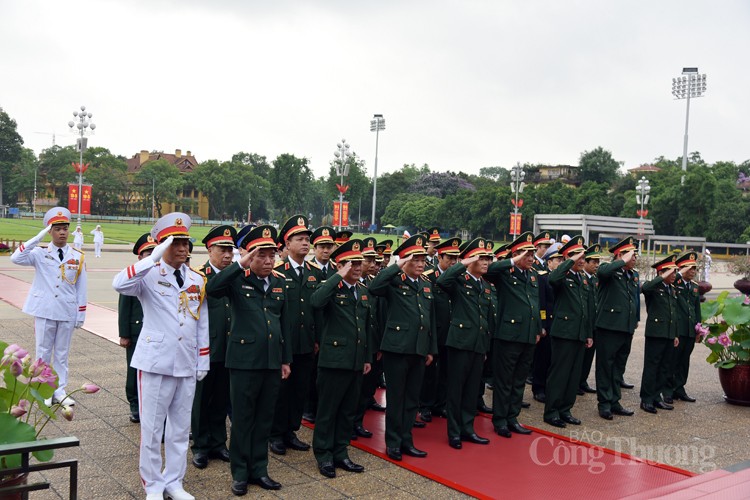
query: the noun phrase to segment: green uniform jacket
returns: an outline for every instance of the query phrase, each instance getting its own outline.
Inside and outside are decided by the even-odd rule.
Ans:
[[[700,297],[697,284],[692,281],[688,282],[679,274],[674,283],[678,307],[677,311],[678,327],[678,336],[685,337],[696,337],[695,327],[701,320]]]
[[[491,285],[483,280],[477,281],[466,271],[466,267],[459,262],[452,266],[438,277],[436,284],[450,295],[452,299],[453,306],[446,346],[458,349],[485,354],[489,349],[490,340],[494,325]]]
[[[609,263],[602,263],[597,272],[599,284],[598,307],[595,324],[597,328],[624,332],[632,335],[640,318],[639,285],[639,277],[637,271],[630,271],[630,277],[624,268],[625,264],[623,260],[617,259]]]
[[[287,342],[289,327],[286,309],[285,278],[279,273],[273,272],[268,276],[270,284],[266,292],[263,291],[263,282],[248,269],[243,271],[238,262],[234,262],[206,284],[207,295],[214,298],[229,297],[232,308],[231,331],[228,335],[228,342],[225,364],[227,368],[242,369],[280,369],[282,364],[289,364],[292,360],[291,343]]]
[[[645,331],[645,336],[649,337],[675,339],[677,331],[677,301],[673,287],[665,285],[662,276],[657,277],[643,284],[642,293],[644,294],[647,308],[647,321]]]
[[[231,305],[228,297],[216,298],[210,296],[205,299],[208,306],[209,320],[210,360],[212,363],[219,362],[224,362],[226,357],[226,349],[228,336],[231,329]],[[203,267],[198,270],[206,276],[208,282],[219,275],[207,261]]]
[[[599,309],[599,280],[596,274],[589,276],[585,274],[587,273],[582,273],[582,276],[585,276],[592,288],[592,292],[594,305],[594,313],[592,317],[592,323],[595,323],[596,319],[596,313]]]
[[[131,346],[134,347],[142,328],[143,322],[143,310],[140,302],[137,297],[119,294],[118,303],[118,322],[119,338],[131,338]]]
[[[574,264],[574,260],[566,259],[553,271],[549,275],[549,282],[555,291],[555,304],[554,315],[550,335],[557,338],[584,341],[588,338],[592,338],[594,311],[594,288],[587,277],[583,273],[579,275],[571,270]]]
[[[542,328],[539,301],[539,278],[536,270],[530,269],[525,278],[520,269],[515,267],[511,259],[505,259],[491,264],[484,278],[496,286],[499,306],[497,321],[494,329],[493,338],[509,341],[535,344],[537,336],[541,334]]]
[[[448,336],[452,314],[452,301],[450,296],[445,290],[438,286],[436,286],[436,282],[443,273],[439,267],[427,270],[423,273],[422,277],[431,283],[433,292],[436,314],[436,322],[437,342],[438,346],[445,346]]]
[[[301,280],[288,257],[275,266],[275,270],[283,274],[286,282],[286,313],[289,317],[290,329],[290,335],[288,341],[291,345],[293,355],[313,353],[316,340],[315,317],[313,306],[310,301],[312,295],[323,280],[322,272],[308,262],[303,262],[303,272]]]
[[[312,306],[324,311],[320,334],[321,338],[318,363],[318,367],[362,371],[365,363],[371,362],[373,354],[372,349],[372,340],[374,333],[370,298],[365,285],[360,282],[356,285],[357,295],[356,299],[349,290],[348,286],[338,274],[330,278],[313,293],[311,299]]]
[[[374,356],[377,353],[382,342],[384,330],[387,319],[387,310],[385,300],[369,293],[368,298],[370,302],[370,308],[372,328],[372,332],[373,336],[370,345]],[[368,290],[375,276],[373,275],[369,275],[364,279],[364,283]]]
[[[430,282],[420,278],[414,282],[394,264],[385,268],[373,279],[369,290],[372,295],[383,297],[387,305],[386,324],[380,351],[406,354],[416,354],[424,356],[437,353],[436,315],[434,296]]]

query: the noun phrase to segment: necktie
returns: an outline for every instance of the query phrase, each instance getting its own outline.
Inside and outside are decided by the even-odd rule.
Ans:
[[[269,287],[269,283],[268,278],[264,278],[263,281],[263,287],[265,293],[267,291]]]
[[[350,286],[349,289],[351,293],[355,299],[355,300],[357,299],[356,286],[355,284],[354,286]]]
[[[296,268],[298,280],[301,284],[303,276],[303,271],[301,266],[300,266]]]
[[[64,257],[63,254],[63,250],[60,248],[58,248],[58,253],[60,261],[62,262]]]
[[[184,284],[184,281],[179,270],[180,269],[175,269],[174,274],[175,277],[179,287],[182,288]]]

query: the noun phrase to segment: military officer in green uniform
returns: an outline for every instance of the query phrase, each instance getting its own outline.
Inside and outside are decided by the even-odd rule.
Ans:
[[[583,273],[589,283],[592,287],[594,300],[594,310],[598,311],[598,278],[596,274],[600,264],[601,256],[601,245],[597,243],[590,246],[585,250]],[[582,395],[586,393],[596,393],[595,389],[589,386],[588,379],[593,362],[596,349],[596,331],[593,327],[593,336],[594,342],[593,346],[585,350],[583,359],[581,375],[579,382],[578,395]],[[595,312],[593,321],[595,321]]]
[[[347,242],[353,236],[353,232],[348,230],[342,230],[344,231],[339,231],[335,233],[334,242],[337,247],[342,245],[342,244]],[[335,273],[335,268],[334,271]]]
[[[387,302],[387,318],[381,347],[385,374],[388,385],[388,398],[385,435],[387,455],[394,460],[401,460],[403,454],[416,457],[425,457],[427,453],[414,447],[412,430],[419,402],[419,396],[425,365],[429,365],[437,351],[434,297],[431,284],[422,278],[426,254],[423,235],[414,235],[403,242],[396,250],[398,258],[397,265],[388,265],[370,284],[370,294],[384,298]]]
[[[697,401],[686,393],[685,388],[689,371],[690,359],[695,343],[699,341],[699,337],[696,333],[695,327],[701,320],[700,297],[697,284],[692,281],[696,274],[696,264],[697,252],[691,251],[683,254],[677,258],[676,262],[679,272],[674,284],[677,298],[678,309],[677,311],[679,344],[675,353],[668,383],[663,393],[665,403],[672,404],[674,399],[690,402]]]
[[[566,260],[549,274],[549,282],[555,291],[554,316],[550,334],[551,348],[551,363],[546,385],[546,395],[544,421],[552,426],[564,428],[567,424],[580,425],[581,421],[572,415],[571,410],[574,404],[579,383],[584,350],[593,346],[592,321],[595,314],[592,283],[583,275],[585,249],[582,236],[574,236],[559,251]]]
[[[491,335],[494,324],[491,287],[489,283],[483,280],[491,260],[491,253],[486,250],[486,241],[482,238],[476,238],[467,244],[461,255],[461,261],[452,266],[438,277],[436,284],[449,294],[452,306],[450,324],[446,341],[447,360],[447,397],[448,439],[450,447],[462,449],[462,440],[478,444],[489,444],[489,439],[477,435],[474,428],[474,421],[479,388],[486,354],[489,349]]]
[[[323,310],[320,332],[320,346],[318,368],[318,409],[313,440],[313,448],[320,472],[325,477],[332,478],[336,476],[335,468],[358,473],[364,472],[364,467],[350,460],[347,449],[351,436],[363,375],[368,374],[371,368],[373,331],[371,307],[366,285],[360,281],[363,261],[362,251],[363,241],[356,239],[350,239],[335,250],[332,255],[338,269],[337,274],[327,280],[311,297],[314,308]]]
[[[533,266],[538,271],[546,270],[546,262],[544,258],[547,251],[552,244],[550,232],[548,231],[543,231],[534,238],[533,243],[535,247],[534,262]]]
[[[493,423],[496,433],[502,437],[511,438],[511,432],[522,434],[531,434],[530,430],[522,426],[517,419],[521,409],[526,379],[529,373],[535,346],[539,340],[542,330],[539,302],[539,280],[537,272],[533,268],[534,256],[533,233],[525,232],[509,245],[511,258],[498,261],[491,264],[485,278],[497,287],[499,309],[491,347],[493,374]]]
[[[597,340],[596,367],[596,385],[599,415],[604,419],[612,420],[614,414],[632,417],[633,411],[625,408],[620,404],[621,394],[621,386],[634,332],[640,317],[640,293],[638,273],[635,269],[637,255],[633,237],[627,237],[609,249],[614,255],[612,262],[600,264],[597,275],[599,285],[598,306],[595,325]]]
[[[233,414],[230,443],[230,461],[233,480],[231,490],[237,496],[246,495],[248,482],[274,491],[282,486],[268,476],[268,441],[280,385],[291,373],[292,350],[289,334],[290,328],[286,302],[286,283],[284,275],[273,270],[277,244],[275,227],[261,224],[249,231],[236,245],[244,248],[246,252],[239,261],[233,263],[207,283],[207,294],[215,298],[230,297],[232,313],[231,331],[228,336],[225,366],[230,370],[230,394]]]
[[[651,267],[657,270],[657,277],[643,284],[642,289],[646,302],[647,314],[645,338],[644,363],[640,391],[641,409],[649,413],[657,413],[657,409],[673,410],[673,406],[664,402],[661,394],[665,389],[674,354],[680,340],[677,334],[678,324],[678,308],[676,294],[673,284],[676,278],[676,256],[672,255],[660,260]]]
[[[131,361],[143,323],[143,310],[138,297],[120,294],[118,302],[118,318],[119,344],[126,349],[127,370],[125,390],[130,409],[130,421],[134,423],[140,422],[137,386],[137,369],[130,367]],[[156,244],[150,233],[145,233],[135,243],[132,251],[140,260],[150,255]]]
[[[441,238],[440,235],[440,229],[437,227],[433,227],[424,232],[427,244],[426,247],[427,253],[426,262],[426,266],[428,269],[437,267],[438,262],[438,257],[436,248],[440,243]]]
[[[385,267],[389,265],[391,257],[393,253],[393,244],[394,244],[393,240],[387,239],[382,241],[376,246],[376,250],[380,251],[382,250],[383,259],[382,263],[382,267]]]

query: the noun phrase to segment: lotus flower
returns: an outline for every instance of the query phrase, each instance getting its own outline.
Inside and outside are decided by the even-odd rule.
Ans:
[[[94,384],[93,384],[88,383],[83,385],[81,389],[85,393],[89,394],[93,394],[99,391],[100,387]]]
[[[710,337],[705,341],[709,344],[716,344],[717,340],[717,338],[715,337]]]
[[[14,344],[7,347],[4,351],[4,355],[0,362],[0,366],[4,366],[9,364],[16,363],[20,364],[23,359],[28,356],[28,352],[24,349],[16,344]]]
[[[18,405],[11,406],[10,414],[15,417],[19,418],[26,414],[29,411],[31,404],[28,400],[22,399],[18,401]]]
[[[72,421],[74,414],[73,407],[69,406],[63,406],[61,413],[64,418],[69,421]]]
[[[729,337],[726,333],[722,333],[718,338],[718,342],[725,347],[731,345],[731,341]]]

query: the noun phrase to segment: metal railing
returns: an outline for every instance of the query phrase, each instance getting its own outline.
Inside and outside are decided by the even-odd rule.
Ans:
[[[21,466],[17,468],[0,470],[0,478],[7,477],[12,477],[17,475],[56,469],[69,468],[70,472],[69,496],[70,500],[77,500],[78,474],[78,461],[74,459],[50,462],[45,462],[32,465],[29,463],[31,452],[80,446],[79,439],[75,437],[58,438],[35,441],[0,445],[0,456],[21,454]],[[28,484],[21,484],[13,486],[0,487],[0,498],[4,498],[8,495],[21,493],[21,498],[25,500],[29,498],[28,492],[49,489],[50,483],[45,481]]]

